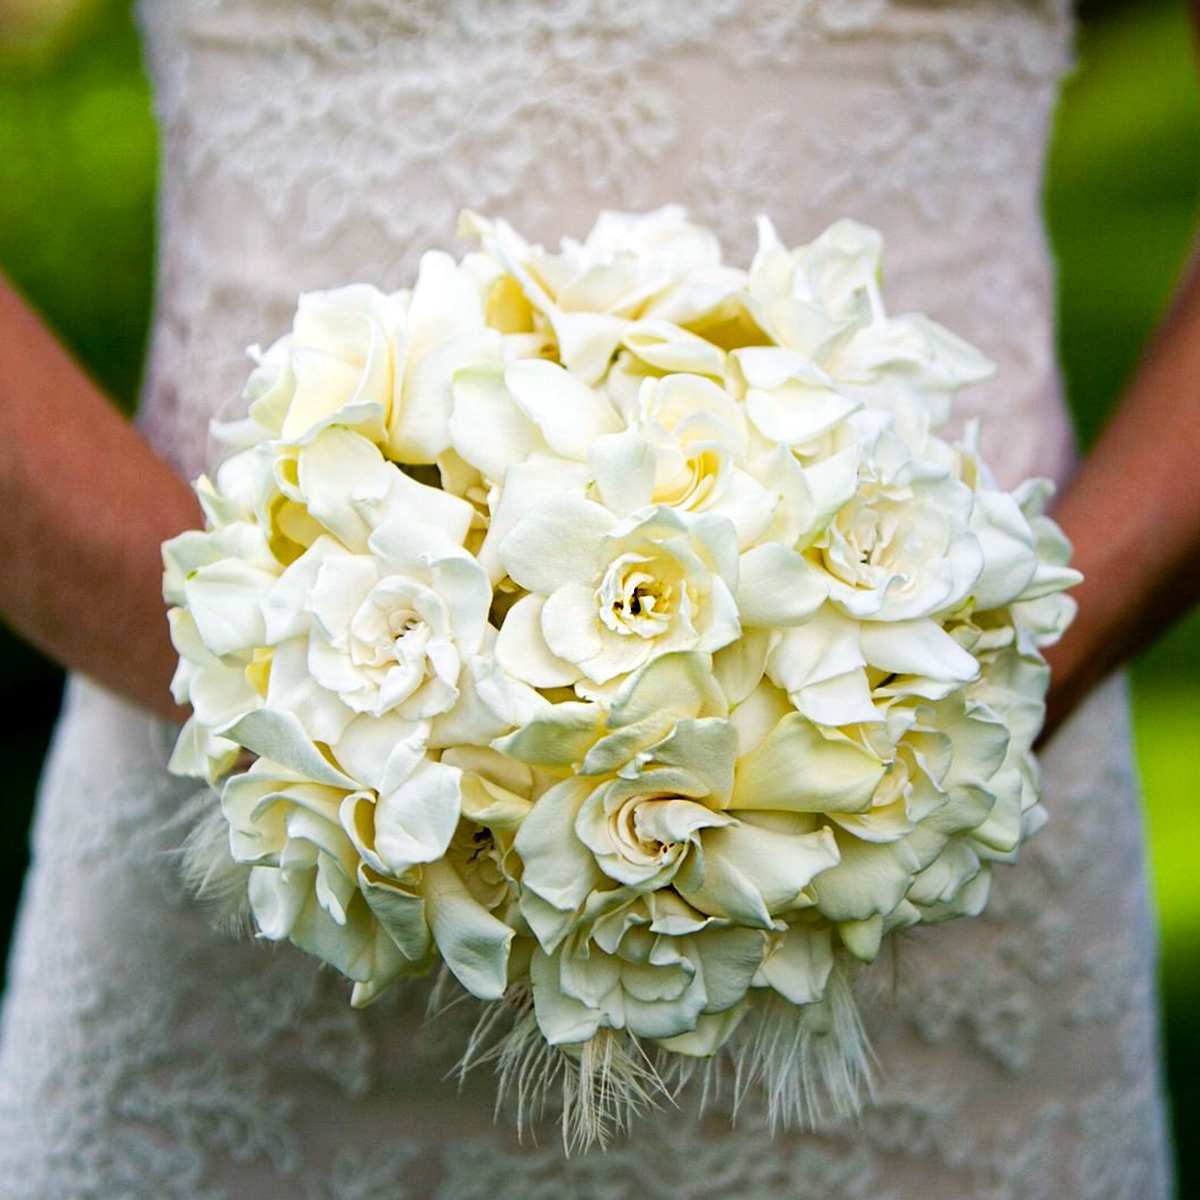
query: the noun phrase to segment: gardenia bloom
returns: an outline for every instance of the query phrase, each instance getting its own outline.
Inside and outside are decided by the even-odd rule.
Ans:
[[[536,947],[529,965],[535,1012],[542,1034],[551,1045],[576,1045],[586,1042],[602,1028],[624,1030],[678,1052],[694,1056],[712,1055],[731,1034],[743,1012],[747,992],[763,959],[764,938],[754,930],[722,927],[691,910],[668,891],[633,898],[614,911],[606,912],[586,931],[575,932],[553,954]]]
[[[520,287],[529,304],[552,329],[562,365],[587,385],[598,383],[632,321],[645,313],[655,298],[688,273],[720,264],[719,246],[710,232],[687,222],[683,208],[668,206],[641,216],[604,211],[584,243],[564,238],[558,254],[528,244],[504,220],[488,221],[469,213],[460,226],[460,233],[474,233]]]
[[[731,953],[737,964],[725,964],[746,989],[778,916],[812,906],[812,880],[839,861],[832,834],[800,808],[847,802],[859,806],[883,771],[861,747],[833,747],[829,772],[818,760],[802,779],[817,781],[812,795],[776,776],[772,764],[750,763],[762,782],[737,790],[739,730],[729,719],[705,655],[670,654],[658,657],[623,685],[605,712],[599,705],[559,704],[496,744],[509,756],[550,769],[573,769],[573,774],[544,791],[523,821],[513,846],[523,865],[521,910],[549,963],[561,974],[570,1012],[591,1000],[592,1020],[616,1029],[624,1026],[616,1011],[587,991],[602,978],[631,976],[626,988],[642,1007],[635,1032],[658,1038],[691,1032],[702,1012],[722,1011],[742,997],[720,989],[720,1004],[710,991],[693,992]],[[556,993],[539,1000],[535,975],[535,1005],[547,1006],[548,1038],[572,1041],[554,1027],[564,1011]],[[701,973],[687,948],[709,948],[716,961]],[[542,974],[542,991],[552,988],[549,974]],[[732,927],[743,931],[736,939],[725,936]]]
[[[986,897],[989,879],[980,850],[988,846],[997,853],[1015,845],[1020,833],[1021,782],[1004,768],[1009,742],[1008,730],[997,714],[959,689],[936,701],[922,695],[920,682],[881,687],[876,697],[885,719],[882,725],[861,727],[857,735],[878,754],[891,756],[890,767],[871,798],[871,805],[859,814],[830,814],[842,861],[814,884],[819,912],[837,922],[841,941],[860,958],[873,959],[885,933],[918,920],[979,911]]]
[[[354,980],[356,1003],[377,994],[400,975],[421,970],[429,963],[433,948],[420,896],[409,884],[378,877],[362,859],[340,822],[342,808],[355,794],[350,779],[338,786],[316,781],[260,758],[246,772],[230,777],[223,790],[222,809],[230,825],[230,850],[235,861],[250,865],[248,899],[258,932],[268,940],[289,940]]]
[[[438,531],[406,518],[376,528],[369,541],[370,554],[352,554],[330,537],[322,538],[287,570],[265,601],[270,620],[269,641],[275,648],[272,663],[271,702],[282,701],[310,683],[341,705],[310,716],[324,741],[335,740],[342,725],[359,712],[378,717],[393,711],[407,719],[427,719],[449,710],[459,699],[459,679],[465,665],[482,647],[491,595],[485,575],[474,559]],[[322,706],[315,692],[309,697],[313,706]]]
[[[508,612],[497,643],[496,656],[510,674],[538,687],[571,685],[583,678],[599,685],[624,677],[656,656],[675,649],[713,651],[733,641],[741,631],[736,603],[738,561],[735,528],[724,518],[702,514],[685,517],[662,505],[640,511],[622,520],[601,505],[567,495],[552,507],[526,514],[500,545],[500,557],[512,580],[530,592]]]
[[[826,576],[831,601],[850,617],[873,621],[908,621],[951,610],[968,596],[985,568],[984,552],[971,526],[975,503],[970,489],[942,469],[911,458],[902,443],[884,433],[869,449],[859,467],[859,488],[807,550],[809,561],[820,565]]]
[[[250,417],[271,435],[290,443],[303,443],[332,425],[350,429],[387,448],[392,458],[411,463],[433,463],[449,446],[450,386],[453,373],[462,367],[502,359],[502,336],[485,325],[480,285],[446,254],[431,252],[423,256],[417,284],[411,292],[388,295],[365,283],[301,296],[292,331],[263,354],[246,388]]]
[[[663,505],[682,513],[707,512],[727,517],[737,530],[739,546],[749,546],[769,527],[777,498],[748,471],[749,440],[745,415],[739,403],[709,379],[686,373],[643,380],[633,421],[627,430],[597,439],[590,448],[589,457],[599,498],[615,514],[623,516],[650,505]]]
[[[223,788],[222,807],[230,826],[230,851],[235,861],[251,865],[248,899],[260,933],[273,940],[286,939],[321,958],[355,981],[354,1003],[364,1006],[401,975],[424,972],[436,952],[474,994],[498,998],[507,984],[507,957],[514,933],[477,896],[478,888],[452,848],[464,807],[460,769],[428,758],[419,725],[399,730],[380,786],[367,786],[326,757],[291,718],[259,712],[237,727],[238,740],[261,755],[247,772],[231,776]]]
[[[916,397],[931,413],[935,426],[948,420],[953,397],[961,388],[989,377],[995,368],[971,345],[921,314],[890,317],[885,312],[880,287],[882,239],[878,231],[849,220],[838,220],[810,244],[794,250],[785,249],[768,218],[759,219],[759,248],[750,270],[747,288],[752,314],[773,343],[808,358],[836,386],[850,395],[886,406],[894,397]]]
[[[331,535],[323,535],[288,566],[261,601],[265,618],[262,642],[270,656],[265,705],[296,714],[314,738],[335,746],[356,716],[454,723],[448,739],[484,743],[519,719],[517,707],[507,712],[506,684],[488,654],[494,634],[487,621],[492,592],[484,568],[461,546],[474,514],[468,503],[416,483],[391,466],[370,477],[371,488],[354,493],[340,476],[325,480],[315,466],[305,481],[308,495],[324,497],[332,509],[338,496],[360,497],[356,510],[343,516],[352,537],[355,519],[368,531],[358,552]],[[353,455],[365,444],[359,440],[347,449]],[[522,702],[510,687],[512,706]]]

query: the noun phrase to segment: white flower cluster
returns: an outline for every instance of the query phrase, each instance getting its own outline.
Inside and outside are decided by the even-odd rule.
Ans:
[[[261,936],[292,941],[353,979],[355,1005],[440,961],[474,997],[517,1007],[513,1038],[561,1049],[583,1110],[597,1069],[615,1077],[659,1047],[671,1062],[711,1059],[724,1045],[769,1045],[743,1075],[762,1077],[787,1110],[809,1102],[787,1071],[811,1074],[797,1056],[816,1037],[853,1042],[856,1025],[835,1011],[849,960],[872,961],[891,930],[982,910],[993,863],[1009,861],[1042,819],[1032,745],[1041,721],[1046,669],[1039,652],[1071,619],[1069,545],[1044,513],[1045,483],[1001,491],[974,447],[937,437],[957,390],[991,372],[979,353],[922,315],[888,316],[880,296],[880,236],[848,220],[790,251],[764,219],[749,271],[723,266],[715,239],[673,206],[641,217],[605,212],[587,239],[547,253],[499,221],[463,219],[482,247],[461,260],[429,252],[413,289],[388,296],[364,284],[301,297],[292,332],[254,358],[245,418],[218,429],[232,453],[197,485],[209,526],[167,542],[165,591],[180,661],[173,694],[192,709],[171,766],[217,784],[229,836],[220,853],[248,867],[246,897]],[[857,1069],[862,1047],[845,1044],[829,1060]],[[780,1023],[797,1053],[780,1057]],[[583,1139],[603,1131],[585,1114]]]

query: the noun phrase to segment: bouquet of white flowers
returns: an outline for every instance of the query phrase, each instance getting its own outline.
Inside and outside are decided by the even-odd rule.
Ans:
[[[1039,652],[1071,619],[1069,545],[1044,513],[1046,482],[999,489],[969,436],[955,444],[936,436],[957,390],[991,372],[981,354],[923,315],[888,316],[879,294],[880,235],[846,220],[790,251],[764,219],[749,271],[723,266],[716,239],[673,206],[641,217],[605,212],[587,239],[552,253],[526,243],[503,222],[463,217],[482,247],[461,259],[428,252],[413,289],[389,295],[362,284],[301,297],[292,332],[255,358],[241,418],[213,426],[227,457],[196,485],[209,526],[165,544],[165,594],[180,662],[173,695],[193,708],[170,765],[213,783],[212,818],[193,838],[193,870],[226,881],[264,939],[288,939],[353,980],[352,1003],[365,1006],[396,980],[442,965],[484,1008],[465,1060],[491,1057],[525,1108],[561,1085],[568,1142],[601,1140],[640,1104],[731,1057],[738,1089],[765,1087],[773,1119],[800,1123],[826,1104],[852,1108],[867,1073],[867,1047],[848,984],[897,928],[981,912],[994,862],[1008,862],[1043,820],[1033,746],[1048,672]]]

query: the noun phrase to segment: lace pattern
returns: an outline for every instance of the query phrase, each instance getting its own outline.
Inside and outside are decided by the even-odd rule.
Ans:
[[[1000,871],[984,918],[907,937],[866,979],[865,1012],[881,1061],[879,1094],[859,1122],[773,1138],[754,1111],[661,1112],[607,1153],[564,1159],[552,1125],[522,1146],[491,1115],[492,1080],[446,1081],[471,1013],[461,1008],[426,1024],[427,984],[396,989],[366,1013],[350,1010],[342,982],[286,948],[230,941],[181,895],[174,866],[189,790],[164,773],[171,729],[76,681],[44,783],[0,1049],[0,1193],[7,1197],[367,1200],[624,1200],[629,1197],[861,1200],[1163,1200],[1169,1193],[1153,987],[1154,942],[1120,683],[1109,685],[1056,740],[1044,764],[1051,823],[1012,870]],[[1052,272],[1040,219],[1040,157],[1071,30],[1064,0],[451,0],[144,0],[140,13],[157,82],[165,155],[157,311],[142,423],[157,446],[190,475],[203,465],[206,417],[239,387],[242,342],[281,333],[298,291],[361,278],[397,287],[426,246],[450,245],[458,209],[468,202],[548,239],[587,228],[598,206],[647,206],[681,198],[724,235],[732,259],[749,253],[750,214],[768,211],[786,238],[799,240],[840,214],[873,221],[889,238],[889,295],[947,319],[998,361],[998,379],[971,401],[1009,440],[989,450],[1009,478],[1039,470],[1061,476],[1071,452],[1052,353]]]

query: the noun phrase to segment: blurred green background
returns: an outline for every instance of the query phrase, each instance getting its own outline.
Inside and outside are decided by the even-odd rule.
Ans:
[[[111,395],[129,409],[136,394],[150,299],[155,136],[127,0],[0,0],[0,266],[34,302]],[[1196,224],[1200,146],[1195,60],[1184,0],[1142,0],[1138,3],[1093,3],[1081,14],[1077,68],[1065,84],[1047,191],[1048,217],[1060,264],[1062,357],[1071,403],[1084,445],[1091,441],[1127,379],[1172,288]],[[1137,662],[1133,673],[1137,739],[1151,824],[1151,844],[1162,922],[1162,978],[1181,1196],[1200,1196],[1200,1147],[1190,1135],[1200,1116],[1200,936],[1200,806],[1190,802],[1200,747],[1200,614],[1194,614]],[[11,784],[0,817],[0,939],[4,938],[20,887],[32,797],[62,681],[55,670],[0,629],[0,747]],[[16,15],[57,8],[70,15],[41,27]]]

